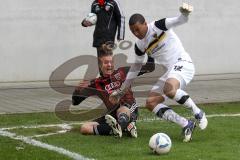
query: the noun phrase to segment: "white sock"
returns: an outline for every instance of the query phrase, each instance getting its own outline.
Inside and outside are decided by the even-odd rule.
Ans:
[[[180,104],[181,104],[187,107],[188,108],[192,109],[192,111],[194,115],[200,113],[200,109],[197,106],[189,96],[186,92],[180,89],[178,89],[174,98],[174,100]]]
[[[183,128],[184,127],[188,124],[188,120],[185,118],[179,115],[175,112],[169,107],[163,104],[158,104],[153,110],[154,113],[159,117],[164,119],[165,120],[173,122],[179,125]],[[160,110],[160,109],[163,110],[165,110],[163,114],[162,113]]]
[[[173,122],[179,125],[183,128],[188,124],[188,120],[185,118],[179,115],[171,109],[167,110],[163,115],[163,119]]]
[[[169,99],[165,94],[162,95],[164,99],[164,101],[160,103],[163,103],[167,100]]]

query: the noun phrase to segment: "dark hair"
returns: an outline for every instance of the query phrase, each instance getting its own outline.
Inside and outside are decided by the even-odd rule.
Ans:
[[[130,17],[129,22],[129,24],[130,26],[135,24],[138,23],[142,24],[146,21],[145,20],[144,16],[138,13],[137,13],[135,14],[134,14]]]

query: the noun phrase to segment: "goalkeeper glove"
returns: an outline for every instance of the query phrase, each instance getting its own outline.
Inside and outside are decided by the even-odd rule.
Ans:
[[[183,4],[179,9],[182,14],[186,16],[188,16],[193,10],[193,6],[190,5],[186,3],[183,3]]]

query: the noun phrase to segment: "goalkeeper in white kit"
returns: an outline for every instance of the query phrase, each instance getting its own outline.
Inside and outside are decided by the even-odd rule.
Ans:
[[[110,97],[110,101],[114,103],[118,103],[119,98],[125,93],[137,76],[142,66],[146,54],[155,59],[155,63],[163,65],[167,70],[158,80],[153,86],[146,101],[146,107],[153,112],[159,117],[178,124],[182,127],[183,139],[184,142],[189,142],[192,138],[192,134],[195,127],[195,122],[182,117],[176,113],[168,106],[163,103],[167,97],[192,110],[193,114],[199,125],[200,129],[204,130],[207,126],[208,122],[205,113],[200,109],[198,107],[190,97],[188,93],[183,90],[187,85],[193,79],[195,71],[194,65],[189,55],[185,50],[179,38],[171,28],[178,26],[187,22],[189,15],[193,10],[193,7],[185,3],[180,8],[181,15],[177,17],[160,19],[151,23],[147,24],[144,17],[140,14],[136,14],[132,15],[129,21],[130,30],[138,39],[135,45],[135,63],[131,67],[126,79],[119,90],[115,90]]]

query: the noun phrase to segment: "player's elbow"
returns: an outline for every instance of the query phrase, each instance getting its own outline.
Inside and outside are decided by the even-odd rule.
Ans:
[[[75,105],[73,106],[78,105],[81,103],[81,99],[77,91],[75,90],[72,95],[72,105]]]
[[[148,57],[147,67],[148,71],[149,72],[153,72],[155,70],[155,66],[154,59],[150,57]]]
[[[148,72],[153,72],[155,69],[155,64],[153,63],[151,63],[148,68]]]
[[[77,97],[73,96],[72,97],[72,105],[75,105],[73,106],[78,105],[80,104],[80,103]]]

